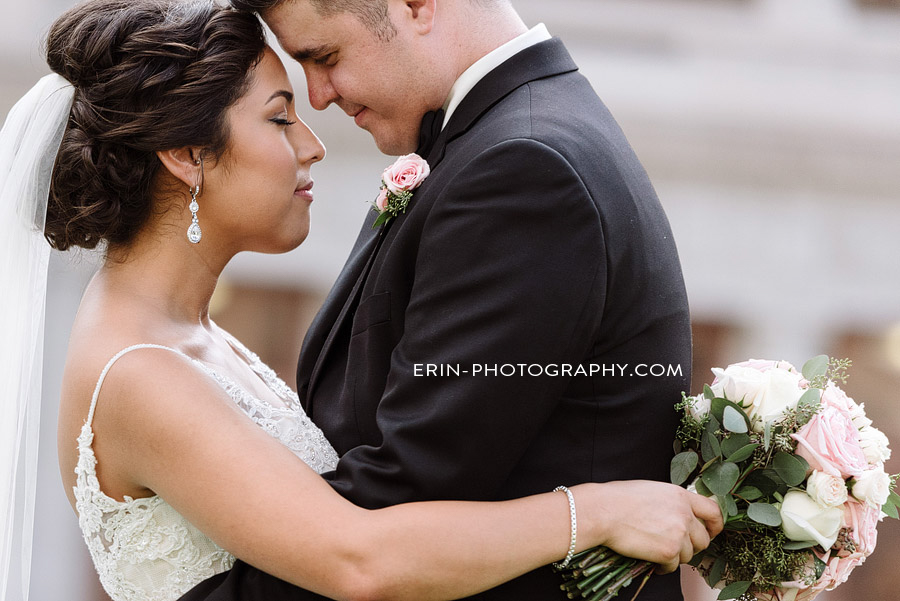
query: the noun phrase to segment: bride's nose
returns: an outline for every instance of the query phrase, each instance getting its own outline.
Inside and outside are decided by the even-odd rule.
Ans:
[[[301,119],[297,124],[298,138],[296,146],[298,158],[302,164],[318,162],[325,158],[326,150],[320,139],[317,136]]]

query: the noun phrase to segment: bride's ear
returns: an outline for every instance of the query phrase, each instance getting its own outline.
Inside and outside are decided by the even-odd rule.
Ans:
[[[194,187],[202,184],[202,174],[201,149],[194,147],[184,147],[162,151],[157,151],[157,156],[165,168],[175,177],[181,181],[188,187]]]

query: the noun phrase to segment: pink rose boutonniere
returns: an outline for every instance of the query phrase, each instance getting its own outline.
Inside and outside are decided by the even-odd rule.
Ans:
[[[373,203],[373,208],[379,215],[373,225],[373,229],[384,224],[394,217],[405,212],[414,190],[420,186],[430,173],[430,168],[427,162],[417,154],[410,154],[398,158],[392,165],[385,169],[382,175],[382,185],[378,196]]]

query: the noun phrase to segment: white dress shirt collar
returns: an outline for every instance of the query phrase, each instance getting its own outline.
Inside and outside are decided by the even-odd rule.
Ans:
[[[552,38],[545,25],[541,23],[526,32],[507,42],[489,53],[474,63],[460,75],[452,87],[448,97],[443,106],[445,113],[442,127],[445,127],[454,111],[469,92],[481,79],[511,57],[529,47]]]

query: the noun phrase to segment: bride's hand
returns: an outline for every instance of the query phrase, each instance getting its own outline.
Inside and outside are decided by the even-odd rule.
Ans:
[[[676,570],[680,563],[686,563],[699,551],[706,548],[710,542],[723,528],[723,520],[718,504],[713,500],[688,491],[675,485],[653,481],[635,480],[582,485],[571,489],[576,496],[579,530],[583,521],[590,535],[597,538],[595,544],[605,546],[625,556],[660,564],[659,572],[666,573]]]

